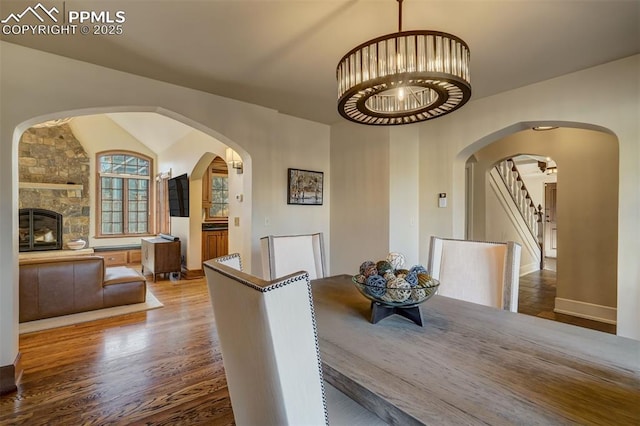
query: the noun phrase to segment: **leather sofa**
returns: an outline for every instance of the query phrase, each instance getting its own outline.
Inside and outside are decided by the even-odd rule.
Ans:
[[[104,258],[99,256],[72,256],[55,258],[21,260],[19,264],[19,322],[24,322],[82,312],[122,305],[146,302],[146,280],[139,272],[127,267],[105,267]]]

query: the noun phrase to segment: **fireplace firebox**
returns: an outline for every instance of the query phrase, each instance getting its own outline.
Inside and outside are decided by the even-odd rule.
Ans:
[[[54,211],[43,209],[29,208],[19,209],[19,251],[23,252],[45,250],[58,250],[62,248],[62,215]]]

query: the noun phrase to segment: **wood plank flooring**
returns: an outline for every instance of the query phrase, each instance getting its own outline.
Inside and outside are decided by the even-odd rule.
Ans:
[[[212,312],[204,279],[173,281],[160,278],[157,283],[149,282],[148,286],[165,307],[158,309],[20,336],[20,348],[24,373],[17,393],[0,397],[0,425],[105,425],[128,425],[133,424],[170,425],[230,425],[234,424]],[[555,278],[543,273],[538,276],[522,277],[520,287],[520,309],[522,313],[546,317],[545,312],[552,311],[552,302],[555,295]],[[602,324],[577,318],[575,322],[587,321],[592,328]],[[562,321],[562,316],[556,315],[554,319]]]
[[[616,334],[616,325],[581,318],[569,315],[556,313],[553,310],[555,305],[556,289],[556,271],[546,270],[535,271],[529,274],[520,277],[519,286],[519,295],[518,312],[529,315],[570,324],[614,334]]]
[[[173,282],[166,280],[148,283],[153,293],[164,304],[164,308],[24,335],[19,338],[24,372],[17,393],[4,396],[0,399],[0,424],[7,425],[147,424],[160,425],[198,424],[233,425],[234,422],[206,285],[203,279]]]

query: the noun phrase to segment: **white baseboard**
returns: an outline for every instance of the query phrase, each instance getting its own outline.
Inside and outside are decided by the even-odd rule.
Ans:
[[[540,270],[540,266],[539,262],[532,262],[532,263],[525,265],[520,265],[519,274],[521,276],[528,274],[532,272]]]
[[[556,297],[554,312],[565,314],[601,322],[611,324],[617,324],[617,309],[611,307],[584,302]]]

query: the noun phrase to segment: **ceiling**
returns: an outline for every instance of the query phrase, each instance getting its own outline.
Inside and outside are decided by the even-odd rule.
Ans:
[[[335,68],[342,56],[355,46],[374,37],[397,31],[398,9],[395,0],[210,0],[49,1],[43,0],[43,5],[67,10],[109,11],[113,18],[118,10],[126,12],[121,35],[0,35],[2,40],[119,70],[272,108],[287,114],[328,124],[341,120],[336,109]],[[640,1],[589,0],[516,0],[502,1],[472,0],[465,1],[405,0],[403,4],[403,30],[434,30],[452,33],[466,41],[471,51],[472,100],[640,53]],[[1,0],[0,19],[37,4],[37,0],[25,1]]]

